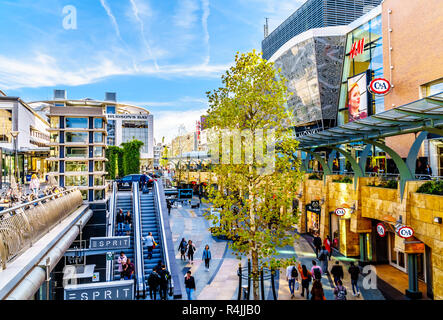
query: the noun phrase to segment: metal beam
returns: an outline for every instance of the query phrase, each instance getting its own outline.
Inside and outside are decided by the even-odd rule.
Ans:
[[[370,152],[371,152],[372,146],[371,144],[367,144],[362,153],[359,161],[359,165],[362,171],[363,175],[365,175],[366,166],[366,162]]]
[[[364,177],[363,172],[358,164],[356,160],[351,154],[344,150],[340,148],[334,147],[332,147],[332,149],[342,154],[351,164],[351,166],[354,172],[354,190],[356,189],[358,177]]]
[[[427,137],[428,133],[427,131],[422,131],[416,138],[409,151],[407,158],[406,163],[412,174],[415,174],[417,156],[423,141]]]

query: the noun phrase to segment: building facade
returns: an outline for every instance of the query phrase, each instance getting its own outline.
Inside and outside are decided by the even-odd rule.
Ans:
[[[282,46],[288,41],[299,34],[311,29],[335,26],[347,25],[380,4],[382,0],[362,0],[358,1],[352,0],[308,0],[278,27],[262,41],[262,50],[264,59],[268,59]]]
[[[46,119],[37,113],[26,103],[18,97],[10,97],[5,94],[0,94],[0,159],[1,163],[0,184],[10,183],[12,176],[22,184],[29,182],[32,174],[37,174],[41,181],[44,182],[48,168],[46,160],[49,153],[49,124]],[[17,134],[15,139],[12,133]]]

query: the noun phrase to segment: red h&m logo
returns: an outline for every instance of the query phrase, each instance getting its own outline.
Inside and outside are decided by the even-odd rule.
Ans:
[[[364,38],[361,38],[363,39],[357,41],[353,43],[352,47],[349,53],[351,59],[355,58],[358,54],[362,54],[364,50]]]

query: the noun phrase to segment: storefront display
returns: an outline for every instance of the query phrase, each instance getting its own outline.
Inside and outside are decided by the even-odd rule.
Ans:
[[[315,234],[319,232],[320,222],[321,208],[319,202],[320,201],[311,201],[311,203],[306,206],[306,228],[307,232],[311,234]]]

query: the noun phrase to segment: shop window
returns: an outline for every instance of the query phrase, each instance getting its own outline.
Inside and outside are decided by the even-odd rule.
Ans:
[[[50,157],[59,157],[59,147],[50,147]]]
[[[66,118],[65,120],[66,124],[66,128],[83,128],[87,129],[88,127],[88,118]]]
[[[58,172],[59,170],[59,162],[57,161],[50,161],[48,166],[49,172]]]
[[[65,176],[65,185],[68,186],[87,186],[87,183],[88,179],[86,175],[80,175],[76,176]]]
[[[82,194],[82,198],[83,200],[87,200],[88,192],[88,190],[80,190],[81,194]]]
[[[87,172],[88,170],[88,164],[86,161],[82,162],[72,161],[66,161],[66,165],[65,163],[66,168],[65,171],[68,172]]]
[[[105,181],[104,176],[95,175],[94,178],[94,186],[103,186]]]
[[[59,142],[59,133],[57,132],[53,132],[55,133],[51,133],[50,136],[50,142],[56,143]]]

